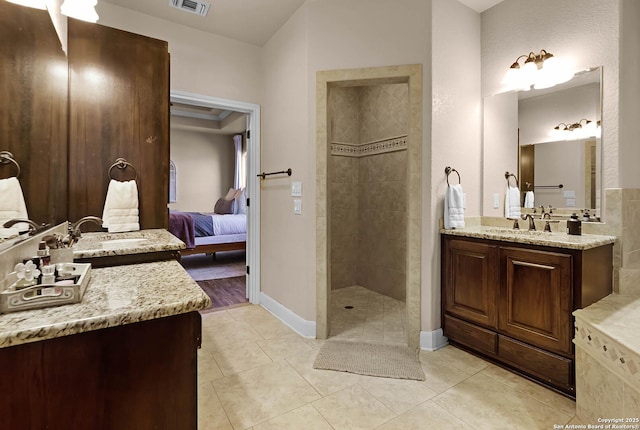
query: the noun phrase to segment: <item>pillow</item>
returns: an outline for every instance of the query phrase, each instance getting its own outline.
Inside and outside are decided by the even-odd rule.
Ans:
[[[233,200],[238,190],[234,189],[235,188],[230,188],[229,190],[223,198],[228,201]]]
[[[233,214],[234,212],[235,200],[227,200],[224,198],[219,198],[214,207],[214,213],[222,215],[227,214]]]

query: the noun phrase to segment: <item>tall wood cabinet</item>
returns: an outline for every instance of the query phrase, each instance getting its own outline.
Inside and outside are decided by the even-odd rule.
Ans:
[[[109,169],[118,157],[125,158],[136,170],[113,168],[112,173],[118,181],[133,179],[136,172],[139,197],[140,227],[145,228],[168,228],[169,116],[169,59],[167,42],[95,24],[69,19],[68,27],[69,97],[69,173],[68,215],[71,222],[87,215],[101,216],[109,180]]]
[[[570,395],[575,395],[573,332],[573,310],[586,306],[611,293],[612,279],[612,244],[583,250],[528,245],[474,238],[442,235],[442,275],[443,331],[452,343],[458,344]]]

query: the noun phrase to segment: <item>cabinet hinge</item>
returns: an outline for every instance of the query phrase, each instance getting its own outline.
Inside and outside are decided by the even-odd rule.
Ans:
[[[246,206],[249,207],[250,207],[250,198],[247,198],[246,201]]]

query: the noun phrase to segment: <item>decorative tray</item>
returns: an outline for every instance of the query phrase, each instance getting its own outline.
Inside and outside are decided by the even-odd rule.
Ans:
[[[3,313],[48,307],[66,304],[77,303],[81,301],[83,297],[90,279],[91,267],[91,263],[64,263],[64,273],[74,279],[73,283],[65,285],[53,284],[41,284],[32,286],[17,290],[15,287],[18,280],[16,272],[13,272],[8,275],[0,292],[0,313]]]

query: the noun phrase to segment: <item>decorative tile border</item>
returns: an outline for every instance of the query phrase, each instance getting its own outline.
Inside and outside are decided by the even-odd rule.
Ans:
[[[401,136],[392,138],[363,144],[355,144],[332,142],[331,145],[331,155],[354,157],[361,157],[403,150],[407,150],[408,140],[408,135]]]
[[[610,338],[591,326],[587,323],[576,318],[575,323],[575,334],[574,343],[578,346],[582,347],[588,354],[617,375],[622,379],[638,390],[640,390],[640,351],[632,351]]]

